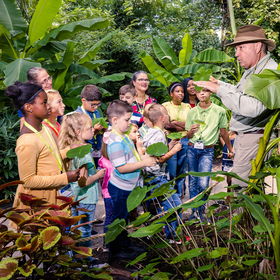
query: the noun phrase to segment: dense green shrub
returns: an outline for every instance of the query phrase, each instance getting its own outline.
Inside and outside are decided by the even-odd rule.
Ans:
[[[0,183],[16,179],[18,177],[17,160],[15,152],[16,140],[19,134],[19,119],[16,113],[7,107],[4,107],[0,112],[0,164],[1,168],[0,173]],[[8,190],[2,190],[0,197],[9,197],[13,195],[11,188]]]

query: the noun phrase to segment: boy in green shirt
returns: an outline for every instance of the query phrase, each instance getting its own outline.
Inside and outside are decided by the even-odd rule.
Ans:
[[[210,97],[211,93],[208,89],[203,89],[197,93],[197,97],[199,100],[198,106],[191,109],[188,114],[186,124],[187,136],[189,139],[187,157],[188,167],[189,171],[202,172],[207,172],[211,171],[214,154],[214,146],[217,142],[220,134],[229,149],[229,157],[233,157],[233,149],[228,136],[227,127],[228,125],[226,115],[226,111],[221,107],[211,102]],[[189,187],[190,199],[196,196],[208,187],[210,178],[209,176],[199,177],[189,175]],[[204,219],[205,205],[193,210],[192,218],[197,213],[200,219]]]

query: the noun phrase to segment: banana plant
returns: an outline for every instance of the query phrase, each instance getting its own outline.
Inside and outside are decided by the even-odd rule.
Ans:
[[[11,84],[17,80],[22,81],[26,81],[26,73],[28,69],[35,66],[52,67],[56,72],[54,76],[54,84],[58,89],[62,89],[67,75],[70,70],[74,73],[79,68],[72,66],[73,62],[73,58],[74,46],[70,39],[78,32],[87,30],[92,31],[108,27],[109,21],[102,18],[96,18],[78,21],[52,28],[53,20],[59,10],[62,0],[39,0],[29,25],[24,19],[14,0],[0,0],[0,35],[1,63],[0,68],[4,77],[4,83],[0,86],[3,88]],[[85,63],[95,64],[91,60],[98,49],[98,45],[94,45],[78,62],[79,66],[84,67]],[[108,37],[99,42],[99,46],[109,38]],[[83,70],[89,72],[93,69],[87,68]],[[57,59],[61,56],[61,60]]]
[[[190,35],[187,32],[182,39],[182,48],[178,55],[174,52],[167,42],[163,38],[157,37],[153,37],[153,48],[156,58],[155,60],[152,56],[145,52],[141,53],[141,59],[149,71],[153,79],[159,82],[162,86],[167,87],[173,82],[180,81],[187,77],[192,76],[192,77],[199,72],[201,76],[205,76],[205,73],[209,74],[222,72],[222,68],[221,65],[225,63],[230,63],[234,62],[234,58],[228,56],[225,52],[214,49],[207,49],[198,53],[193,49]],[[197,74],[197,78],[199,78]]]

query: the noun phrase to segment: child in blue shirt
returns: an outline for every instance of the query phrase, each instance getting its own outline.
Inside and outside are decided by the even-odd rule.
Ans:
[[[84,113],[88,115],[92,120],[96,118],[100,118],[103,117],[102,113],[99,108],[101,105],[102,95],[100,91],[97,86],[93,85],[86,85],[83,89],[81,93],[81,98],[82,106],[79,106],[76,110],[76,112]],[[98,160],[101,156],[102,136],[103,135],[99,132],[103,132],[104,128],[104,127],[97,123],[94,127],[94,134],[92,138],[92,139],[87,140],[86,142],[91,144],[92,146],[92,156],[97,167],[98,162]]]
[[[113,204],[113,220],[118,219],[127,219],[128,215],[127,206],[126,204],[128,196],[137,184],[140,174],[140,169],[149,166],[153,166],[155,163],[155,159],[147,155],[139,156],[133,143],[125,133],[129,128],[132,108],[126,101],[116,100],[111,102],[107,109],[107,113],[108,119],[112,126],[112,130],[109,136],[107,144],[107,152],[108,158],[111,162],[114,168],[109,181],[108,188]],[[125,231],[123,231],[114,241],[109,244],[110,260],[114,258],[123,259],[130,259],[136,257],[133,251],[129,250],[130,243]]]

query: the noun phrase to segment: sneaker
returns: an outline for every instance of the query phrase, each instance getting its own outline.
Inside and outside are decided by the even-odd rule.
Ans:
[[[102,260],[97,259],[93,259],[95,260],[92,260],[88,266],[90,268],[92,268],[101,269],[109,266],[109,264],[101,261]]]

